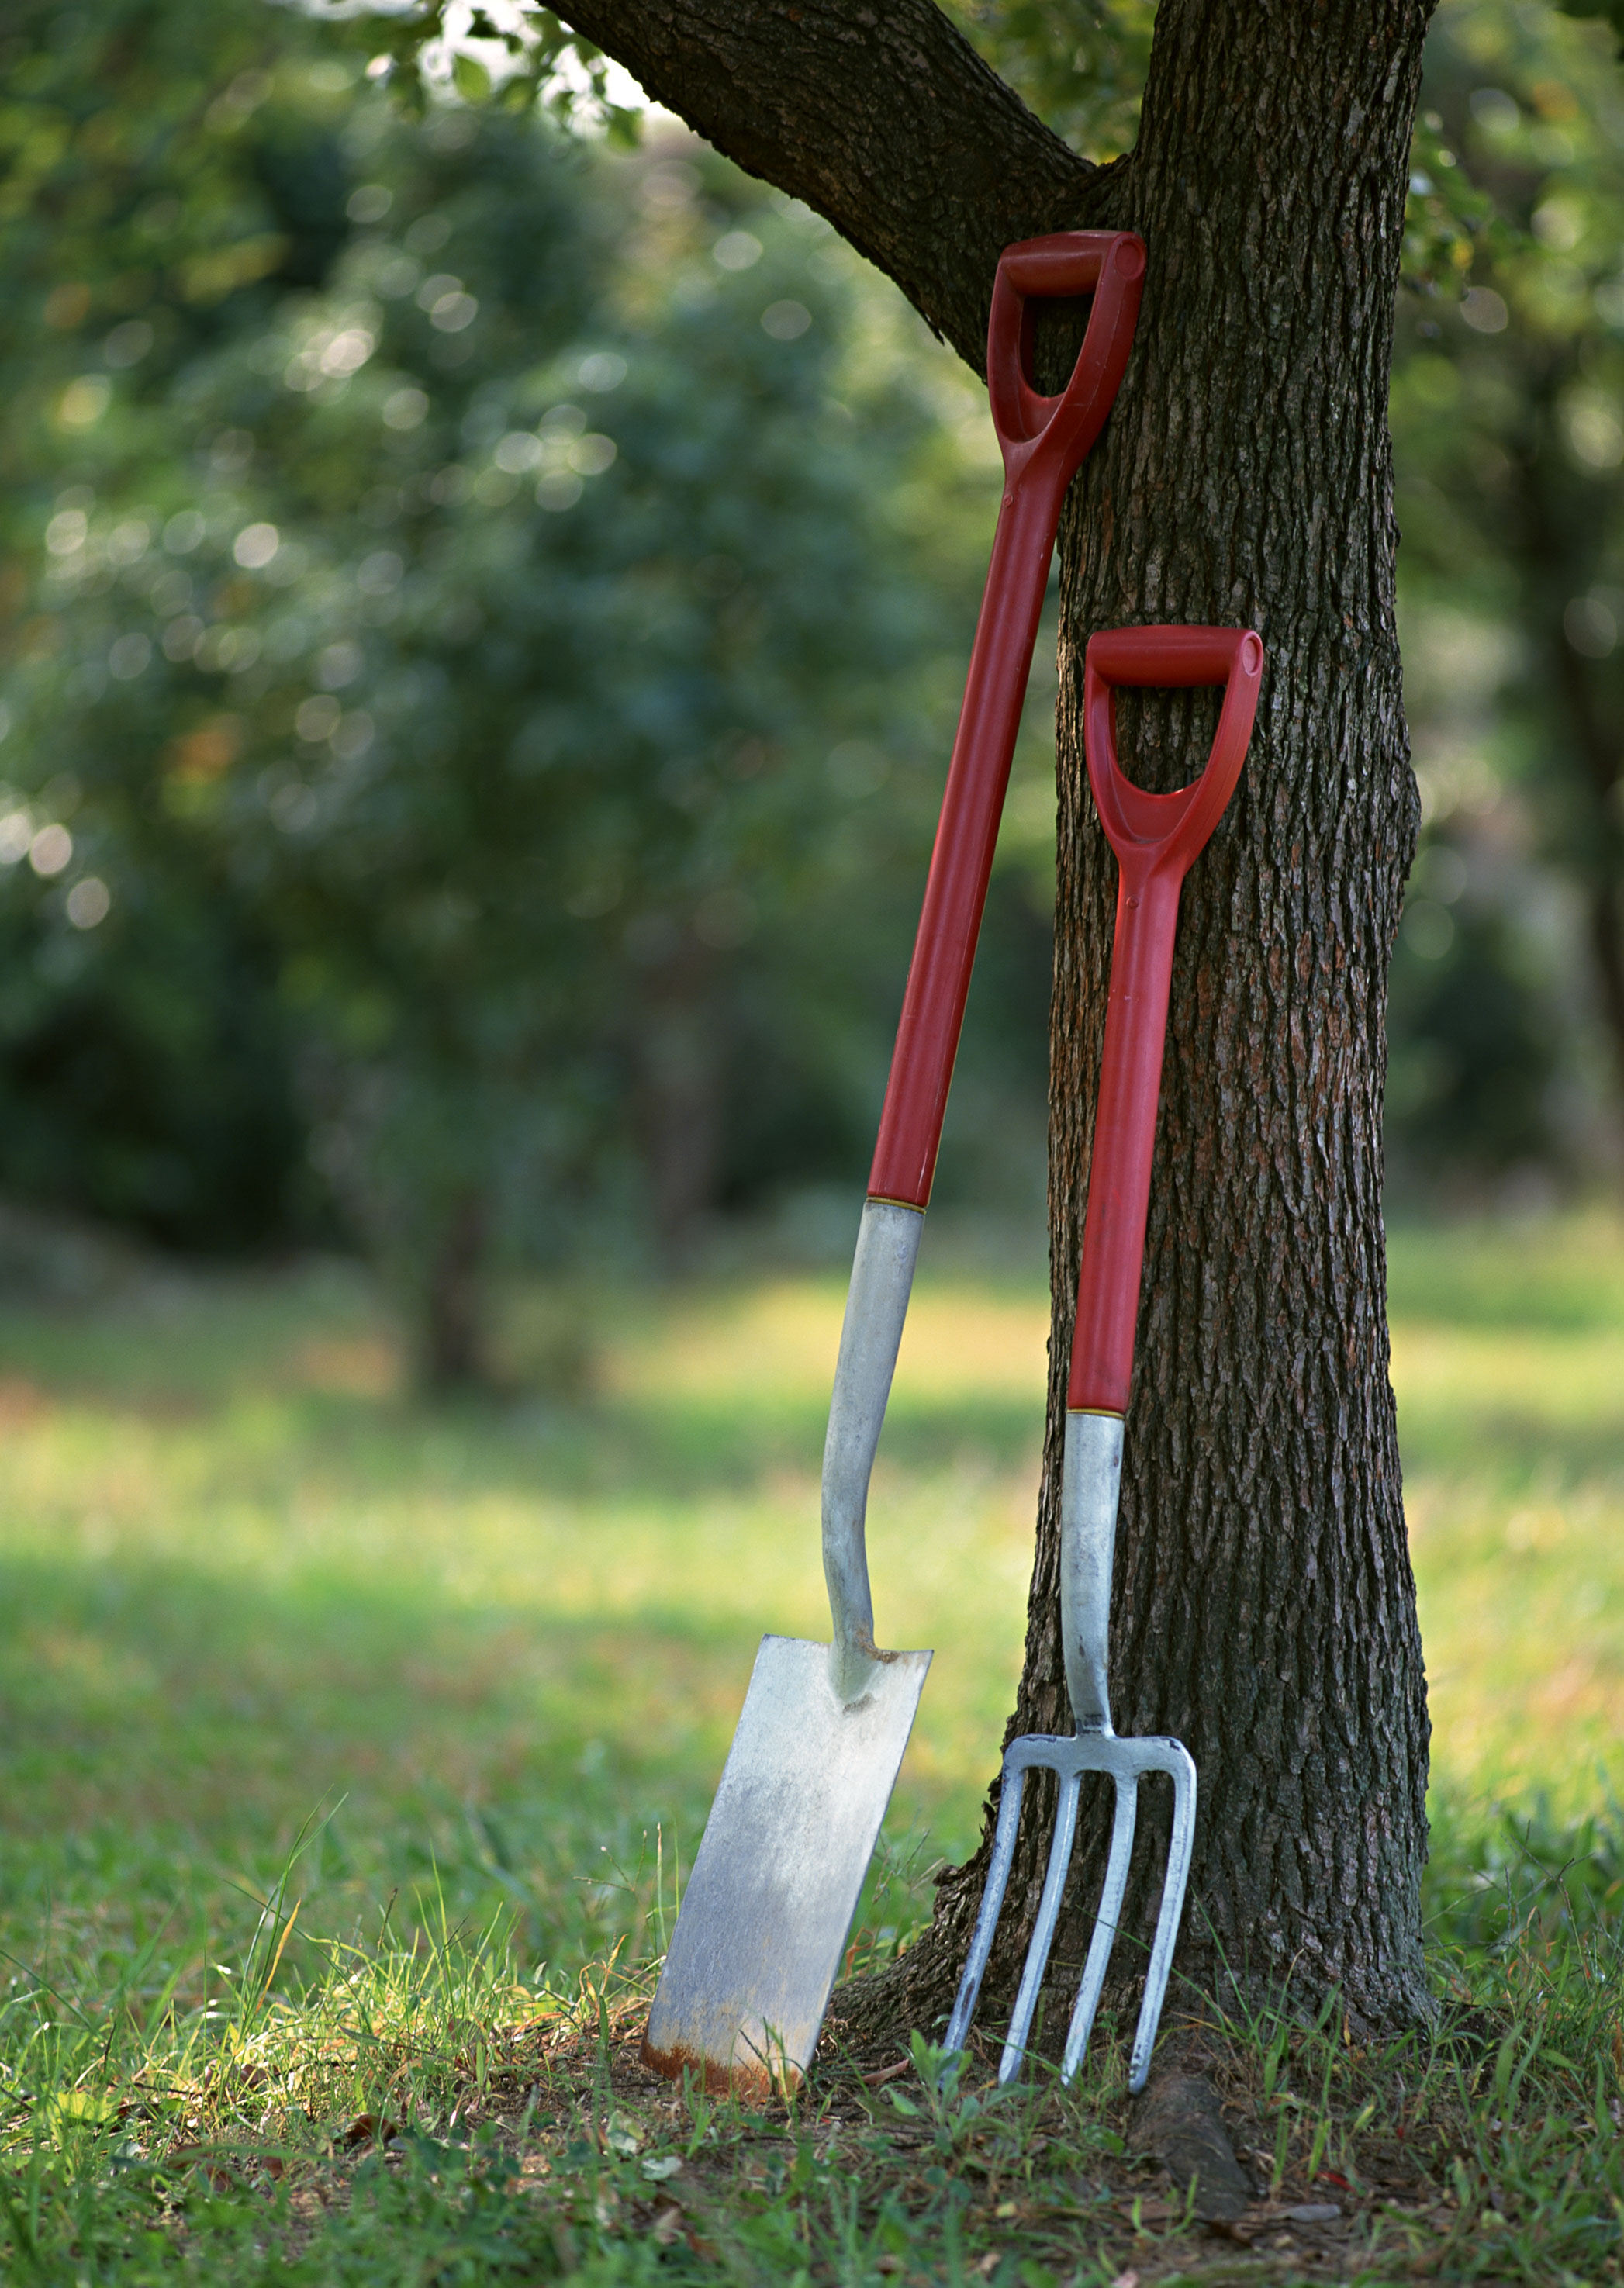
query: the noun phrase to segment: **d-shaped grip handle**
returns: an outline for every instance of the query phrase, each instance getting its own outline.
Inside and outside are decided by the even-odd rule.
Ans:
[[[1149,626],[1103,632],[1090,639],[1085,655],[1084,703],[1085,750],[1090,782],[1105,833],[1126,875],[1171,869],[1181,878],[1209,838],[1238,780],[1253,727],[1264,661],[1262,640],[1251,631],[1192,626]],[[1176,687],[1225,684],[1225,695],[1208,766],[1193,784],[1168,795],[1147,794],[1122,775],[1116,755],[1115,691],[1121,686]]]
[[[869,1182],[870,1198],[923,1208],[928,1198],[1060,509],[1066,486],[1103,425],[1128,361],[1144,278],[1145,248],[1131,233],[1076,232],[1016,244],[1001,258],[994,290],[988,342],[989,393],[1007,476]],[[1094,305],[1071,381],[1060,398],[1040,397],[1026,377],[1024,335],[1033,298],[1078,294],[1093,289]]]
[[[1131,349],[1145,271],[1145,247],[1137,234],[1079,231],[1018,243],[1004,250],[996,274],[989,326],[987,379],[992,413],[1006,468],[1013,478],[1032,459],[1041,460],[1060,492],[1085,457],[1112,407]],[[1058,398],[1040,394],[1028,377],[1033,299],[1074,298],[1091,291],[1095,297],[1080,352],[1068,385]]]
[[[1253,726],[1264,659],[1262,640],[1252,631],[1159,626],[1105,632],[1091,638],[1085,656],[1084,737],[1090,785],[1120,868],[1116,923],[1072,1355],[1068,1410],[1121,1415],[1126,1411],[1130,1385],[1154,1137],[1179,895],[1184,874],[1212,833],[1237,782]],[[1208,765],[1192,784],[1170,795],[1149,795],[1123,777],[1116,759],[1114,693],[1120,685],[1176,687],[1222,682],[1227,687]]]

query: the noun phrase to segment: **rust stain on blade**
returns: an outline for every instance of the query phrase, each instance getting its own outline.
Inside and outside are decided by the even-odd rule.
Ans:
[[[642,2063],[674,2081],[690,2073],[708,2094],[731,2094],[764,2103],[788,2094],[798,2088],[803,2078],[800,2069],[789,2064],[774,2075],[757,2061],[724,2067],[678,2045],[661,2049],[654,2048],[646,2033],[639,2053]]]
[[[830,1685],[828,1646],[769,1635],[762,1641],[744,1707],[684,1898],[649,2019],[643,2056],[661,2072],[702,2071],[709,2086],[770,2094],[796,2085],[810,2064],[884,1811],[899,1767],[931,1655],[899,1653],[874,1669],[872,1687],[858,1703],[843,1704]]]

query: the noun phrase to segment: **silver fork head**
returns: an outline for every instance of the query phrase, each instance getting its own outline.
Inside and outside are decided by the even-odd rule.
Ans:
[[[1012,2081],[1023,2061],[1060,1910],[1071,1861],[1082,1774],[1100,1771],[1114,1779],[1116,1793],[1112,1839],[1101,1901],[1064,2053],[1061,2080],[1068,2085],[1078,2071],[1098,2006],[1121,1910],[1135,1831],[1139,1780],[1150,1773],[1165,1773],[1174,1783],[1174,1812],[1167,1868],[1129,2065],[1129,2087],[1137,2094],[1145,2085],[1182,1912],[1193,1839],[1196,1791],[1195,1763],[1180,1742],[1168,1737],[1118,1738],[1107,1726],[1069,1736],[1024,1736],[1012,1742],[1004,1755],[998,1816],[986,1887],[945,2043],[949,2051],[964,2046],[1013,1863],[1026,1774],[1034,1769],[1050,1769],[1058,1779],[1058,1802],[1043,1890],[999,2069],[1000,2083]]]

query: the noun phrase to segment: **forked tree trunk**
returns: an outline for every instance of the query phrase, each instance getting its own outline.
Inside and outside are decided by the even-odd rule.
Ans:
[[[1080,751],[1081,648],[1094,627],[1165,619],[1256,625],[1269,650],[1262,706],[1240,794],[1186,886],[1174,982],[1118,1548],[1112,1674],[1118,1729],[1181,1736],[1200,1770],[1200,1821],[1179,1966],[1195,1982],[1340,1990],[1355,2024],[1401,2024],[1426,2011],[1418,1919],[1429,1728],[1387,1360],[1380,1129],[1387,968],[1418,816],[1399,695],[1386,397],[1409,137],[1427,10],[1413,0],[1161,0],[1138,150],[1104,171],[1065,157],[921,0],[583,0],[573,19],[723,148],[824,211],[978,364],[994,259],[1009,239],[1068,226],[1137,227],[1150,253],[1137,347],[1111,423],[1072,496],[1063,529],[1058,947],[1052,1029],[1051,1215],[1055,1302],[1047,1449],[1024,1671],[1010,1732],[1070,1728],[1058,1638],[1056,1503],[1066,1375],[1110,950],[1115,870],[1094,816]],[[986,1847],[942,1884],[932,1928],[887,1978],[844,2000],[854,2031],[940,2023],[979,1897]],[[1152,790],[1182,784],[1200,768],[1216,710],[1203,695],[1123,704],[1123,766]],[[1048,1827],[1041,1795],[1026,1825],[989,1991],[1010,1988],[1034,1911]],[[1074,1980],[1101,1873],[1097,1817],[1082,1841],[1055,1967]]]

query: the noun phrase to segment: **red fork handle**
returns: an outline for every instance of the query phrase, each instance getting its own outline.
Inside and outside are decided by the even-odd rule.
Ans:
[[[1239,777],[1252,729],[1264,655],[1260,639],[1253,632],[1199,627],[1148,627],[1101,632],[1091,638],[1085,657],[1084,735],[1089,776],[1105,830],[1119,860],[1119,887],[1110,988],[1081,1257],[1067,1404],[1071,1410],[1125,1414],[1129,1392],[1175,934],[1183,879],[1217,824]],[[1227,687],[1209,760],[1197,782],[1168,796],[1148,795],[1122,776],[1116,757],[1115,690],[1120,684],[1170,687],[1221,683]]]
[[[1077,232],[1018,243],[1002,256],[994,285],[988,341],[989,397],[1005,469],[1005,484],[868,1185],[868,1196],[923,1209],[927,1204],[1062,499],[1110,410],[1131,349],[1145,271],[1144,242],[1132,233]],[[1042,397],[1028,380],[1032,298],[1078,296],[1091,290],[1095,299],[1073,376],[1060,397]]]

